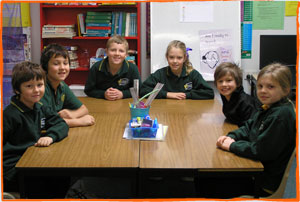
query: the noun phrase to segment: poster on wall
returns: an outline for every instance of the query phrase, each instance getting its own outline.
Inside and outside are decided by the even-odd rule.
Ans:
[[[225,62],[233,62],[234,55],[233,50],[233,46],[232,31],[230,30],[208,30],[204,31],[200,31],[199,33],[200,41],[200,71],[203,76],[207,78],[213,78],[213,75],[216,68],[220,63]]]

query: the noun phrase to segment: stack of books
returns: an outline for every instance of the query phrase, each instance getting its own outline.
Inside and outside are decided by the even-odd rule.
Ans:
[[[49,25],[44,25],[42,29],[42,38],[71,38],[74,36],[76,36],[76,33],[74,29],[74,25],[53,25],[47,24]]]
[[[70,59],[70,69],[75,69],[79,67],[78,55],[77,54],[78,47],[76,46],[64,46],[68,51],[68,52]]]
[[[86,36],[106,37],[110,36],[112,29],[111,25],[112,17],[112,12],[102,12],[88,11],[86,15],[85,23],[86,23],[85,31],[86,32],[81,35]]]
[[[137,15],[136,13],[124,12],[113,12],[112,15],[112,34],[110,35],[119,35],[127,37],[130,36],[137,36]]]

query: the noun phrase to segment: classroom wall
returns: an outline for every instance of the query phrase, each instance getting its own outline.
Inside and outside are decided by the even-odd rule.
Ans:
[[[252,55],[251,59],[241,59],[241,65],[244,71],[244,78],[248,73],[259,72],[259,53],[260,35],[272,34],[276,35],[285,34],[297,34],[296,30],[297,26],[296,15],[291,17],[285,17],[284,24],[284,30],[253,30],[252,47]],[[31,10],[32,30],[32,58],[33,62],[39,63],[41,51],[40,50],[40,19],[36,17],[40,15],[40,8],[38,3],[31,3],[30,6]],[[143,82],[150,74],[150,59],[146,57],[146,3],[142,1],[141,6],[141,66],[141,77]],[[243,84],[246,92],[250,94],[250,87],[247,81],[245,79]],[[213,86],[212,82],[209,83]]]
[[[40,48],[41,46],[40,25],[40,18],[35,16],[40,16],[40,8],[39,3],[30,3],[31,18],[32,28],[32,50],[31,48],[32,54],[32,62],[38,63],[39,65],[40,61],[41,52]]]
[[[284,22],[284,30],[253,30],[252,43],[252,55],[251,59],[242,59],[241,61],[241,65],[243,69],[244,77],[245,78],[248,73],[258,72],[259,70],[259,65],[260,45],[260,35],[296,35],[297,33],[297,23],[296,16],[288,16],[290,17],[285,17]],[[250,94],[250,88],[249,83],[245,80],[244,79],[243,83],[246,92]]]

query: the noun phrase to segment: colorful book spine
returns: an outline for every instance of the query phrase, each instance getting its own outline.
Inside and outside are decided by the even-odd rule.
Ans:
[[[96,26],[103,27],[107,27],[112,26],[112,23],[86,23],[86,27],[98,27]]]
[[[90,16],[108,16],[112,15],[112,12],[99,12],[91,11],[87,11],[87,15]]]
[[[136,13],[132,13],[132,17],[133,21],[132,26],[132,36],[137,36],[137,17]]]
[[[115,27],[114,28],[115,24],[115,12],[112,12],[112,19],[111,30],[111,34],[114,35],[114,31]]]
[[[125,12],[121,12],[123,13],[122,16],[123,16],[122,21],[122,27],[121,36],[125,36],[126,24],[126,19],[127,13]]]
[[[86,19],[85,22],[88,23],[111,23],[111,20],[107,19]]]
[[[130,13],[127,13],[126,16],[126,25],[125,32],[125,36],[129,36],[130,22]]]
[[[111,30],[111,26],[103,27],[105,26],[86,26],[86,29],[93,30]]]
[[[112,30],[101,30],[87,29],[86,33],[88,34],[93,33],[97,34],[104,33],[109,33],[110,35],[111,31]]]
[[[109,33],[86,33],[88,34],[84,34],[83,36],[88,37],[108,37],[109,35]]]
[[[77,15],[77,19],[78,31],[78,36],[82,36],[81,33],[80,23],[79,19],[79,15]]]
[[[118,11],[115,16],[115,24],[114,33],[112,34],[117,35],[118,34],[119,24],[120,13]]]
[[[133,13],[130,13],[130,29],[129,36],[134,36],[133,29],[134,25],[133,27],[134,21],[134,17]]]
[[[123,18],[123,14],[121,11],[119,14],[120,18],[119,16],[119,25],[117,34],[121,36],[122,34],[122,28],[123,24],[122,26]]]
[[[78,20],[79,26],[78,32],[82,33],[81,34],[81,35],[85,33],[84,17],[84,14],[80,13],[76,16],[78,16]]]
[[[93,15],[95,16],[88,15],[87,14],[86,19],[90,20],[91,19],[99,20],[97,19],[102,20],[111,20],[112,16],[111,18],[111,15],[107,16],[99,16]]]

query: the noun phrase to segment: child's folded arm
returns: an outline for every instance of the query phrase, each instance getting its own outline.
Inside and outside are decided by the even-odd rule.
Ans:
[[[53,142],[59,141],[68,136],[69,127],[65,121],[56,113],[51,110],[50,108],[45,108],[47,109],[44,109],[46,116],[46,132],[45,136],[47,136],[53,138]]]
[[[268,127],[264,129],[262,133],[258,134],[257,140],[250,141],[248,140],[239,140],[234,143],[232,143],[229,150],[238,155],[249,158],[262,161],[267,161],[276,160],[281,153],[288,147],[292,147],[294,145],[289,145],[290,141],[287,139],[291,137],[286,137],[287,131],[290,130],[287,126],[290,125],[279,119],[275,119],[264,122]],[[228,136],[233,137],[230,133]]]
[[[252,127],[252,126],[254,123],[253,119],[249,119],[243,126],[235,130],[228,133],[227,136],[228,136],[232,138],[237,141],[238,140],[247,140],[247,141],[249,140],[250,130]]]
[[[123,95],[123,99],[127,98],[131,98],[131,94],[129,89],[125,89],[127,90],[123,90],[121,91]]]

